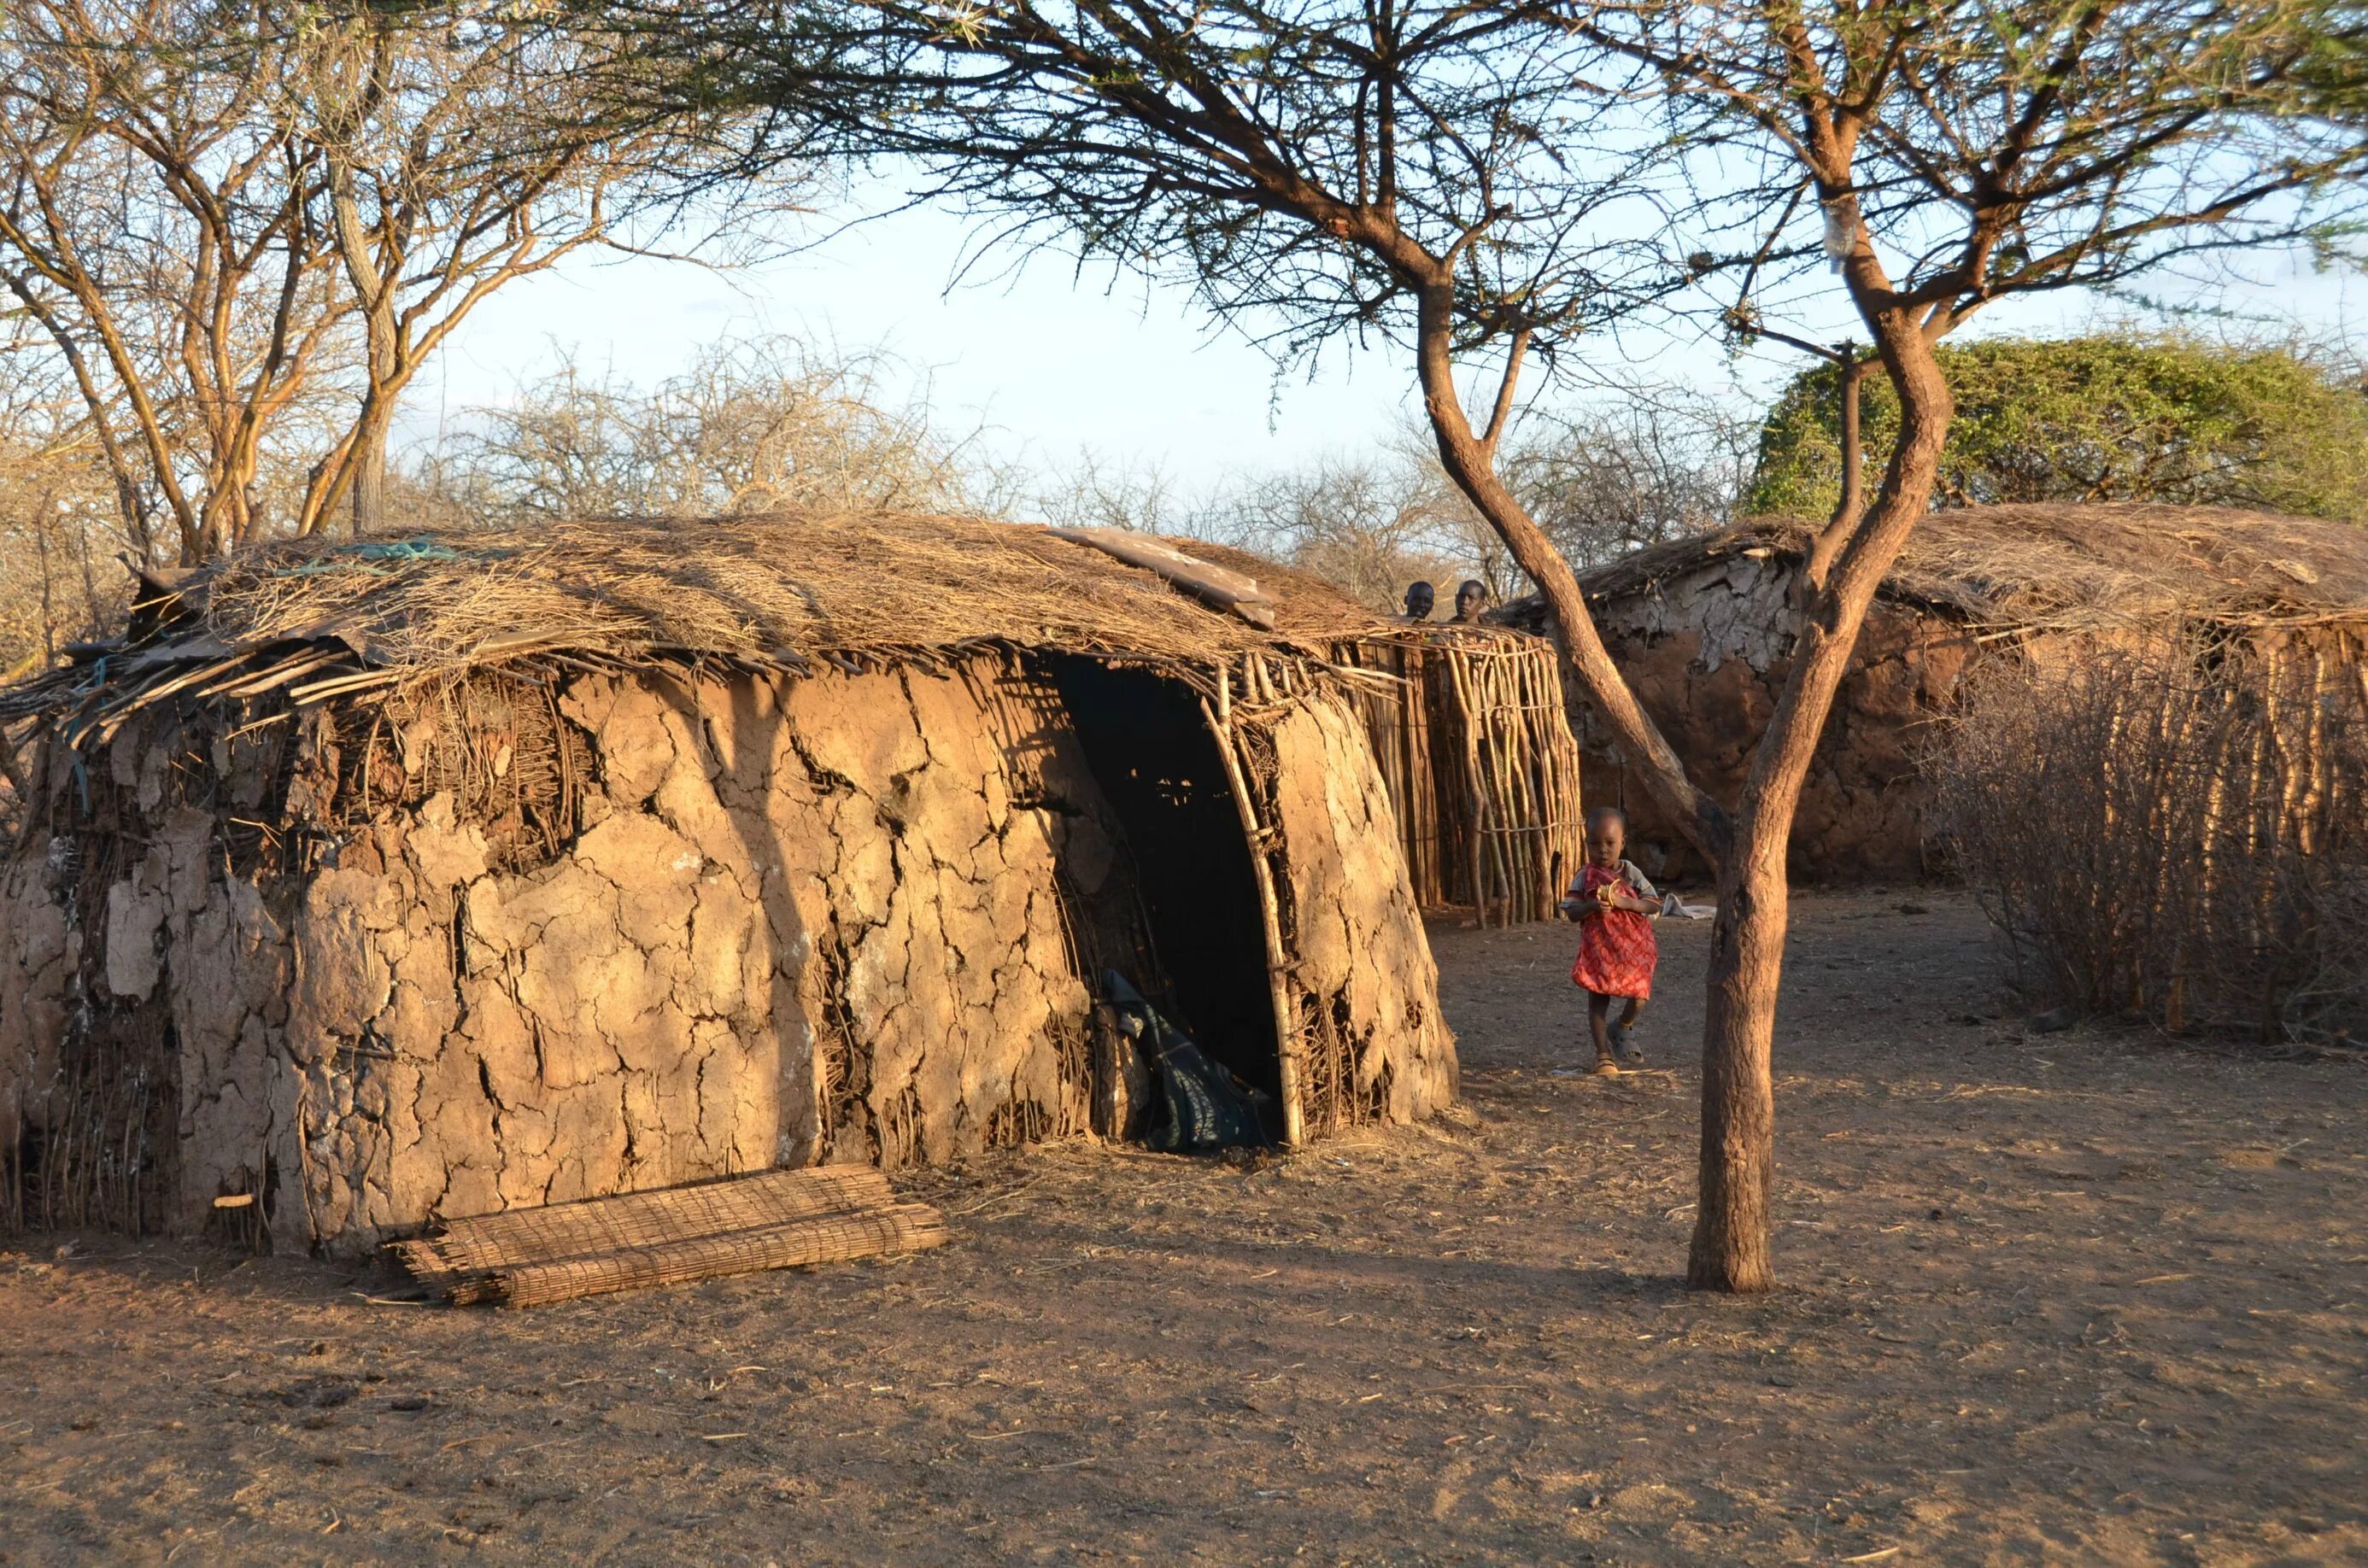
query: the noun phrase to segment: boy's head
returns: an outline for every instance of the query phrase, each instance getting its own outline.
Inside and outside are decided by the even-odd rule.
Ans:
[[[1600,806],[1588,811],[1586,821],[1586,845],[1589,863],[1601,869],[1610,869],[1617,866],[1622,855],[1627,824],[1624,812],[1618,807]]]

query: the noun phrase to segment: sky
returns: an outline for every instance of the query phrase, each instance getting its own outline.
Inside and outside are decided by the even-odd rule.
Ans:
[[[1389,350],[1332,357],[1311,385],[1304,374],[1280,380],[1269,358],[1237,334],[1217,330],[1184,290],[1100,271],[1081,276],[1066,258],[1042,251],[1014,271],[1005,253],[957,280],[965,250],[962,222],[940,211],[915,210],[839,231],[814,246],[746,270],[716,271],[664,260],[573,259],[553,273],[516,282],[478,308],[411,401],[409,434],[430,439],[441,413],[503,399],[566,345],[586,363],[645,386],[685,368],[700,346],[718,339],[786,334],[845,354],[884,350],[907,385],[920,385],[949,428],[985,426],[989,446],[1005,458],[1058,466],[1087,449],[1108,462],[1156,465],[1190,483],[1235,468],[1282,467],[1320,452],[1361,447],[1396,418],[1411,377],[1409,362]]]
[[[1185,492],[1206,490],[1235,472],[1276,470],[1376,445],[1414,408],[1410,358],[1396,346],[1335,347],[1315,368],[1285,374],[1239,332],[1216,327],[1184,288],[1098,269],[1082,274],[1053,246],[997,251],[964,274],[967,226],[956,214],[921,208],[850,227],[758,266],[723,272],[675,261],[579,254],[552,272],[513,283],[479,307],[414,389],[404,435],[427,444],[461,409],[507,401],[519,384],[571,348],[585,365],[645,387],[685,368],[705,343],[783,333],[844,354],[884,351],[905,381],[889,392],[924,391],[944,429],[978,429],[994,456],[1046,473],[1074,465],[1087,451],[1106,469],[1157,471]],[[1738,363],[1699,336],[1637,332],[1601,343],[1595,368],[1756,403],[1803,361],[1778,352]],[[2163,287],[2320,332],[2358,317],[2368,298],[2358,281],[2318,276],[2297,259],[2263,260],[2248,284],[2167,283]],[[2008,306],[1984,329],[2048,333],[2090,326],[2126,308],[2067,298]],[[1588,394],[1545,390],[1546,400]]]

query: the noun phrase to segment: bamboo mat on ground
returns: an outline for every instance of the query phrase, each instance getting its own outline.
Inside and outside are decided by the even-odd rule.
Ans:
[[[454,1304],[486,1301],[516,1306],[549,1303],[590,1295],[802,1265],[920,1250],[946,1240],[943,1216],[928,1205],[899,1202],[882,1173],[866,1165],[769,1171],[723,1181],[598,1199],[451,1221],[436,1236],[393,1244],[390,1250],[422,1286]]]

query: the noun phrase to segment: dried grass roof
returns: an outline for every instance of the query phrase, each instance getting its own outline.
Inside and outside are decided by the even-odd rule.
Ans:
[[[359,542],[310,540],[249,548],[165,584],[153,583],[124,635],[84,650],[82,662],[0,694],[0,719],[88,700],[95,684],[154,686],[160,672],[197,665],[226,667],[188,686],[199,692],[289,688],[306,700],[418,676],[554,653],[618,663],[690,653],[803,671],[814,664],[890,661],[982,645],[1064,649],[1207,667],[1252,648],[1293,649],[1316,654],[1383,624],[1333,590],[1230,551],[1223,563],[1260,577],[1274,601],[1270,633],[1201,603],[1162,576],[1033,526],[957,517],[789,512],[728,520],[574,522],[513,531],[425,533]]]
[[[2091,631],[2160,626],[2167,619],[2235,626],[2368,619],[2368,529],[2348,524],[2232,509],[2123,503],[2002,506],[1941,510],[1921,521],[1884,587],[1886,597],[1951,609],[1981,623],[2041,631]],[[1761,518],[1715,532],[1641,550],[1581,576],[1589,598],[1610,598],[1642,591],[1724,559],[1754,553],[1797,554],[1815,528],[1799,520]]]
[[[732,520],[567,522],[520,531],[421,535],[359,547],[308,540],[239,552],[182,585],[213,637],[233,644],[336,635],[371,663],[425,668],[470,660],[489,644],[530,638],[540,645],[632,652],[664,649],[773,656],[937,648],[985,642],[1101,650],[1182,659],[1213,658],[1275,640],[1198,603],[1156,575],[1028,525],[942,516],[790,512]],[[1276,637],[1315,642],[1368,619],[1335,594],[1319,600],[1304,591],[1278,597]]]

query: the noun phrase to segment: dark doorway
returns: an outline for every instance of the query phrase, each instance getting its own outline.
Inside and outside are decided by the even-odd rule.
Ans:
[[[1068,710],[1090,767],[1132,848],[1151,931],[1170,983],[1170,994],[1151,997],[1210,1057],[1251,1087],[1280,1096],[1280,1077],[1264,939],[1254,870],[1220,756],[1190,687],[1144,670],[1107,665],[1081,655],[1045,655],[1041,664]]]

